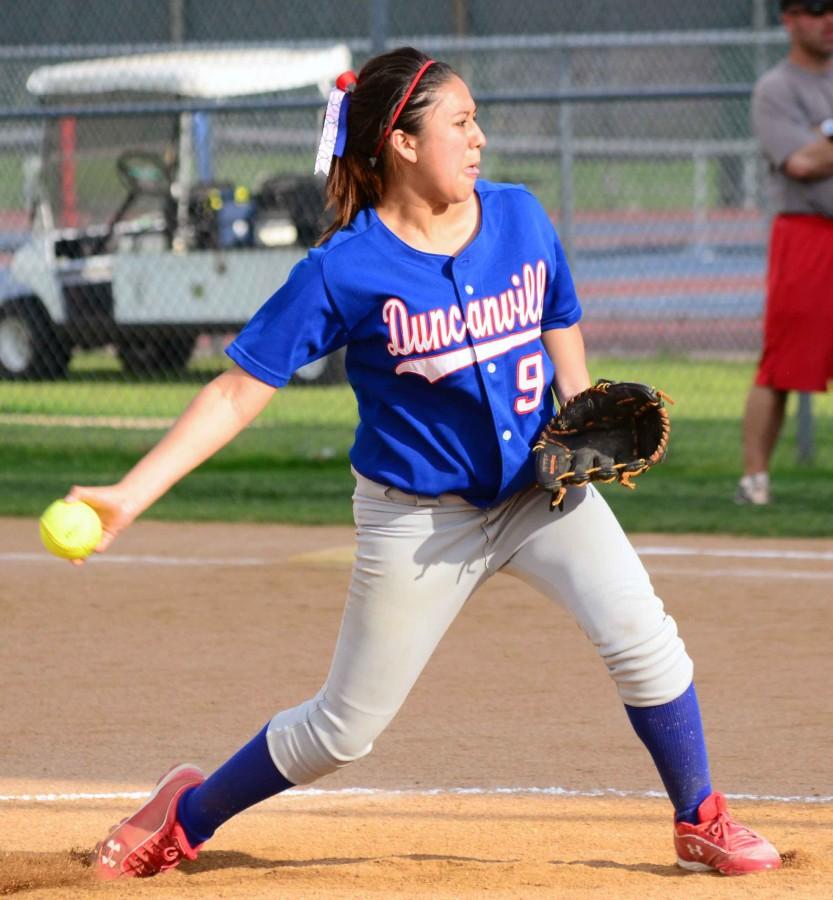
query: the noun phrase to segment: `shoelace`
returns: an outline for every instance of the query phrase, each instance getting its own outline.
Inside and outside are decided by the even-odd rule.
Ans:
[[[743,846],[751,840],[753,842],[757,841],[757,835],[748,827],[732,820],[728,812],[724,810],[718,813],[714,820],[708,826],[707,833],[716,838],[722,840],[726,839],[730,831],[732,831],[733,843],[735,849]]]
[[[725,837],[728,825],[730,824],[730,819],[727,812],[721,811],[709,825],[707,831],[709,834],[715,837],[721,838]]]

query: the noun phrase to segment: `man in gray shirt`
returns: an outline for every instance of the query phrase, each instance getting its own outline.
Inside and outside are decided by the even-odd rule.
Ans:
[[[748,393],[743,424],[744,474],[738,485],[735,502],[762,505],[770,503],[769,466],[782,427],[789,390],[825,391],[833,375],[833,0],[781,0],[782,19],[791,39],[788,56],[759,79],[752,98],[752,124],[769,165],[770,204],[774,218],[770,240],[763,350],[754,384]]]

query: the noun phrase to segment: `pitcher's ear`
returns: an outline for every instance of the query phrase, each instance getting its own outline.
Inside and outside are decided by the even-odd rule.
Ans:
[[[400,129],[395,129],[391,134],[388,140],[392,152],[406,161],[414,164],[418,158],[417,154],[416,143],[414,136]]]

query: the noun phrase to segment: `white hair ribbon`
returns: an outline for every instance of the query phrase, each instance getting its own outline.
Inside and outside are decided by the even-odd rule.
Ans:
[[[314,174],[322,173],[328,176],[333,156],[342,157],[347,137],[347,113],[349,109],[349,93],[356,84],[356,75],[351,72],[346,72],[339,76],[334,87],[330,92],[314,169]]]

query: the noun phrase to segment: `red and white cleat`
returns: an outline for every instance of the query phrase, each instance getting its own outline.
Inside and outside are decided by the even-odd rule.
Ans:
[[[779,869],[782,860],[776,848],[764,838],[745,826],[733,820],[729,813],[725,796],[717,791],[705,799],[698,809],[699,824],[695,825],[684,822],[675,823],[674,842],[679,866],[691,871],[717,871],[725,875],[739,875],[761,871]]]
[[[135,813],[112,828],[104,840],[96,846],[94,867],[99,879],[110,880],[122,877],[149,877],[175,867],[184,859],[196,859],[199,846],[191,847],[176,816],[177,802],[184,791],[203,782],[205,777],[200,770],[190,765],[180,765],[168,772],[160,779],[146,803]]]

